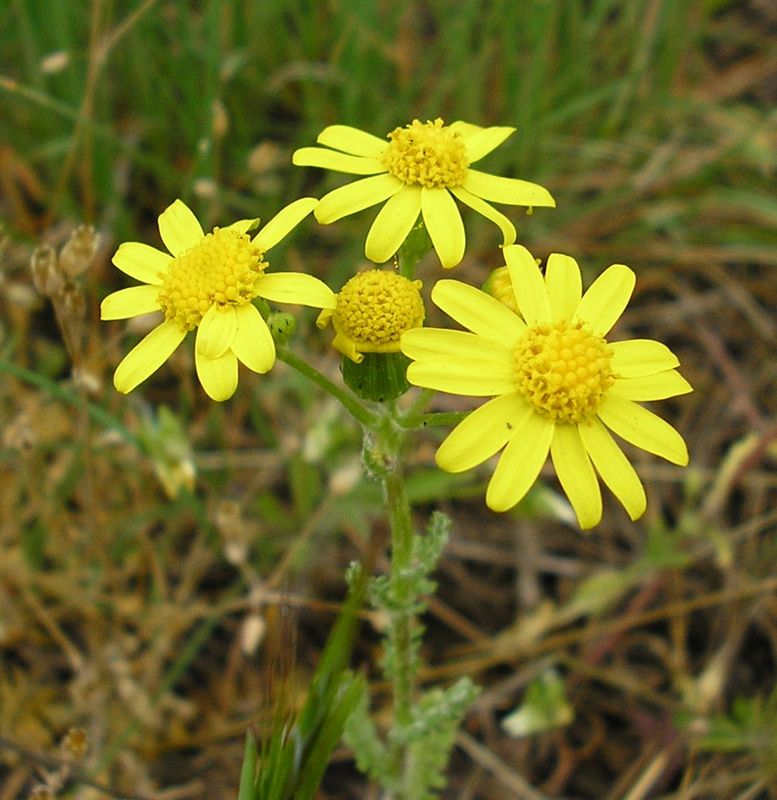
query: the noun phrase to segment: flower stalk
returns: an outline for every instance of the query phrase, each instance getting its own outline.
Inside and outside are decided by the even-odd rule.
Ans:
[[[412,753],[408,733],[413,720],[412,712],[418,660],[413,631],[416,625],[417,599],[412,570],[415,533],[403,466],[403,452],[409,430],[402,426],[395,402],[386,403],[387,415],[385,429],[379,434],[381,449],[385,448],[388,468],[382,476],[386,508],[391,532],[391,564],[389,582],[394,607],[388,636],[389,660],[389,676],[392,682],[394,717],[392,733],[389,743],[389,768],[398,778],[397,800],[411,800],[414,796]],[[410,243],[405,243],[398,253],[399,273],[410,280],[414,279],[416,266],[431,248],[431,241],[421,223]]]
[[[391,544],[392,548],[390,577],[398,610],[397,618],[392,625],[393,649],[396,667],[393,683],[394,689],[395,723],[402,728],[409,724],[413,684],[413,655],[411,651],[411,628],[414,616],[412,610],[413,600],[410,583],[407,577],[411,563],[414,531],[401,458],[397,452],[392,469],[388,470],[383,479],[386,505],[391,529]],[[399,437],[400,447],[404,437]]]
[[[277,358],[287,364],[338,400],[351,415],[365,427],[372,428],[376,423],[376,417],[351,393],[345,389],[335,384],[303,359],[296,355],[286,345],[277,345]]]
[[[415,533],[403,466],[403,453],[408,433],[398,425],[393,404],[385,404],[382,424],[368,434],[371,439],[367,460],[368,468],[379,477],[383,485],[385,506],[391,533],[391,564],[383,603],[390,614],[385,661],[385,671],[392,684],[393,708],[393,723],[388,742],[388,771],[393,777],[392,783],[396,786],[396,800],[410,800],[415,796],[412,777],[412,757],[409,730],[412,724],[416,674],[418,668],[416,627],[417,587],[413,567]]]

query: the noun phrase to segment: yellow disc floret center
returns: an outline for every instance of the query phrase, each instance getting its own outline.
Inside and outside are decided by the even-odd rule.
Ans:
[[[362,353],[382,353],[399,352],[401,333],[421,326],[426,315],[420,293],[421,281],[412,281],[396,273],[375,269],[356,274],[345,283],[338,295],[336,309],[332,312],[324,311],[319,318],[319,325],[325,325],[331,316],[336,333],[334,346],[354,361],[359,362],[363,359]]]
[[[594,333],[582,322],[560,321],[552,324],[540,325],[529,329],[520,340],[515,351],[515,368],[518,387],[527,400],[536,410],[556,423],[578,423],[595,415],[606,392],[614,384],[615,377],[611,366],[612,352],[606,341]]]
[[[198,326],[204,315],[213,304],[221,307],[243,305],[250,302],[256,295],[254,287],[267,265],[262,259],[262,252],[252,244],[248,235],[229,228],[221,229],[217,228],[189,250],[173,259],[163,280],[159,301],[166,318],[176,320],[183,329],[190,330]]]
[[[424,317],[424,309],[419,290],[421,281],[412,281],[396,273],[376,269],[357,274],[344,285],[338,296],[335,317],[341,330],[359,343],[378,345],[395,344],[398,352],[401,333],[420,325]]]
[[[395,129],[388,137],[390,142],[383,154],[383,162],[389,172],[405,184],[436,188],[440,187],[451,188],[461,185],[466,177],[468,166],[463,138],[459,133],[444,125],[443,120],[439,118],[425,123],[415,120],[409,125]]]

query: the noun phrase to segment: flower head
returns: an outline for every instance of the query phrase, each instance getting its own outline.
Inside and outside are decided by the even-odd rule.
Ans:
[[[357,274],[347,281],[337,296],[337,303],[335,309],[325,309],[319,316],[317,324],[323,329],[331,319],[336,334],[332,345],[355,363],[361,363],[364,353],[398,353],[400,349],[400,337],[404,332],[422,325],[425,314],[423,303],[420,293],[421,281],[412,281],[394,272],[374,269]]]
[[[508,266],[502,266],[497,268],[492,271],[482,286],[483,291],[499,300],[509,308],[516,313],[520,313],[516,303],[509,271]]]
[[[504,246],[515,242],[516,231],[509,219],[493,207],[488,201],[513,205],[555,207],[555,202],[549,192],[539,185],[521,180],[495,176],[472,169],[471,165],[498,147],[516,129],[509,127],[484,128],[458,121],[446,126],[440,118],[424,123],[417,120],[388,134],[388,142],[355,128],[338,124],[325,128],[316,140],[325,147],[303,147],[293,154],[293,163],[302,166],[314,166],[367,177],[329,192],[320,201],[314,212],[318,221],[327,224],[353,213],[386,201],[371,226],[365,245],[366,256],[374,262],[383,263],[396,253],[420,215],[444,268],[454,267],[462,260],[465,246],[465,231],[454,197],[495,223],[502,232]]]
[[[638,402],[663,399],[693,391],[677,371],[678,359],[669,349],[655,340],[639,339],[612,342],[605,338],[627,305],[635,284],[634,272],[622,264],[609,267],[582,295],[580,270],[573,258],[555,253],[549,257],[544,278],[529,251],[515,244],[504,249],[518,314],[489,294],[456,281],[438,281],[431,295],[434,302],[468,331],[425,328],[411,331],[402,336],[402,351],[415,362],[408,368],[408,380],[415,385],[456,394],[493,398],[466,417],[445,439],[435,455],[440,468],[456,473],[473,467],[502,451],[487,490],[486,501],[491,509],[504,512],[521,500],[535,481],[549,452],[559,479],[583,529],[598,524],[602,514],[602,500],[596,472],[618,498],[632,519],[639,518],[647,506],[644,489],[637,473],[611,435],[610,430],[631,444],[683,466],[689,461],[686,445],[677,431]]]
[[[135,241],[122,244],[112,258],[116,267],[144,284],[112,293],[103,300],[100,313],[103,320],[125,319],[161,310],[165,319],[127,354],[116,369],[113,385],[123,394],[133,390],[163,364],[189,332],[196,329],[195,362],[198,378],[209,397],[220,402],[232,396],[238,384],[238,360],[255,372],[266,373],[275,363],[275,346],[267,325],[252,301],[258,297],[273,301],[309,305],[320,308],[335,307],[335,294],[317,278],[299,273],[266,273],[268,265],[264,255],[283,238],[315,207],[315,198],[302,198],[285,207],[252,238],[248,234],[258,220],[242,220],[206,234],[190,209],[178,199],[159,216],[159,231],[169,254]]]

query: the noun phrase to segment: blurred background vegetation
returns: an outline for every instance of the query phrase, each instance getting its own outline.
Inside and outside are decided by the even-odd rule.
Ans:
[[[550,480],[513,514],[495,516],[482,503],[485,470],[450,477],[433,469],[434,431],[410,457],[419,519],[434,506],[451,513],[455,526],[428,612],[427,681],[447,681],[468,674],[484,688],[460,736],[451,768],[450,798],[716,798],[777,798],[777,578],[777,279],[776,148],[777,16],[770,0],[385,0],[237,2],[166,0],[4,0],[0,10],[0,800],[31,797],[45,783],[58,797],[234,798],[246,727],[264,731],[281,709],[296,709],[344,594],[344,567],[370,553],[385,568],[386,535],[377,488],[359,477],[359,430],[342,412],[281,364],[268,377],[242,372],[239,393],[227,405],[210,404],[192,377],[191,350],[186,348],[135,393],[122,398],[111,388],[111,373],[141,329],[99,322],[99,299],[129,282],[109,262],[122,240],[159,244],[155,218],[177,196],[189,203],[206,227],[250,216],[268,217],[301,194],[320,196],[343,178],[290,166],[290,153],[331,123],[348,123],[380,135],[415,118],[516,126],[518,132],[483,163],[484,169],[545,184],[556,195],[557,211],[513,212],[522,242],[541,258],[556,250],[577,257],[589,279],[612,262],[628,263],[639,275],[636,297],[617,333],[660,338],[678,353],[696,393],[662,406],[689,442],[693,462],[685,472],[636,455],[650,497],[647,516],[633,525],[611,497],[601,526],[581,536]],[[366,211],[329,228],[304,223],[273,255],[276,267],[313,272],[337,287],[361,263]],[[32,281],[30,258],[51,262],[81,223],[94,225],[101,240],[88,269],[55,288]],[[466,213],[469,249],[456,277],[479,283],[499,261],[495,228]],[[342,749],[326,776],[322,798],[376,798]],[[334,377],[338,361],[303,312],[293,347]],[[374,678],[381,620],[367,616],[353,662]],[[372,704],[381,712],[387,687],[372,679]],[[440,273],[433,258],[421,270],[428,289]]]

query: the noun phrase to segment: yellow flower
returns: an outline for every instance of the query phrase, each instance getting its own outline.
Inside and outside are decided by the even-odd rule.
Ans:
[[[509,308],[516,313],[520,313],[516,303],[511,281],[510,272],[507,266],[502,266],[493,270],[482,286],[483,291],[499,300]]]
[[[426,228],[443,267],[452,268],[462,260],[465,246],[465,230],[454,197],[495,223],[502,230],[504,246],[515,242],[516,232],[510,220],[486,201],[523,206],[555,206],[555,201],[545,188],[530,182],[487,174],[469,167],[499,146],[516,129],[509,127],[484,128],[458,121],[446,127],[440,118],[425,123],[415,120],[404,128],[398,128],[388,135],[389,142],[353,127],[336,125],[324,128],[316,142],[332,149],[313,147],[300,148],[293,155],[293,163],[302,166],[314,166],[368,177],[332,191],[321,199],[314,213],[320,223],[326,224],[387,200],[372,224],[366,240],[365,253],[371,261],[382,263],[394,256],[421,214]]]
[[[394,272],[375,269],[359,273],[347,281],[337,296],[336,309],[323,309],[316,324],[323,329],[331,319],[336,334],[332,343],[335,348],[354,362],[361,363],[365,353],[398,353],[400,349],[400,337],[403,332],[422,325],[425,313],[422,299],[420,295],[421,281],[412,281]]]
[[[465,418],[444,440],[435,457],[440,468],[456,473],[476,466],[503,449],[487,489],[486,504],[495,511],[506,511],[520,501],[535,481],[550,451],[557,476],[573,507],[581,528],[589,528],[601,521],[602,503],[596,471],[635,520],[646,508],[645,492],[639,477],[609,431],[636,446],[682,466],[688,463],[687,446],[676,430],[637,402],[663,399],[693,391],[675,368],[680,362],[668,348],[655,340],[641,339],[611,342],[604,339],[629,302],[635,282],[634,272],[624,265],[612,265],[582,294],[579,266],[568,256],[553,253],[548,260],[544,279],[533,257],[523,246],[513,245],[503,250],[520,316],[489,294],[454,280],[439,280],[432,293],[433,302],[469,331],[422,328],[402,335],[402,351],[414,361],[408,369],[407,380],[416,385],[455,394],[493,398]]]
[[[252,301],[258,297],[277,302],[300,304],[323,308],[335,306],[336,295],[318,279],[301,273],[266,273],[265,254],[282,239],[316,206],[315,198],[302,198],[285,207],[252,238],[247,234],[258,220],[242,220],[206,234],[190,209],[178,199],[161,214],[158,221],[161,237],[170,254],[137,242],[123,243],[112,258],[116,267],[144,284],[109,294],[100,305],[102,320],[124,319],[161,310],[165,319],[127,354],[116,369],[113,382],[118,391],[127,394],[159,368],[175,350],[189,331],[196,329],[195,361],[198,377],[208,396],[219,402],[232,396],[238,384],[238,360],[257,373],[266,373],[275,363],[275,346],[267,325]]]

